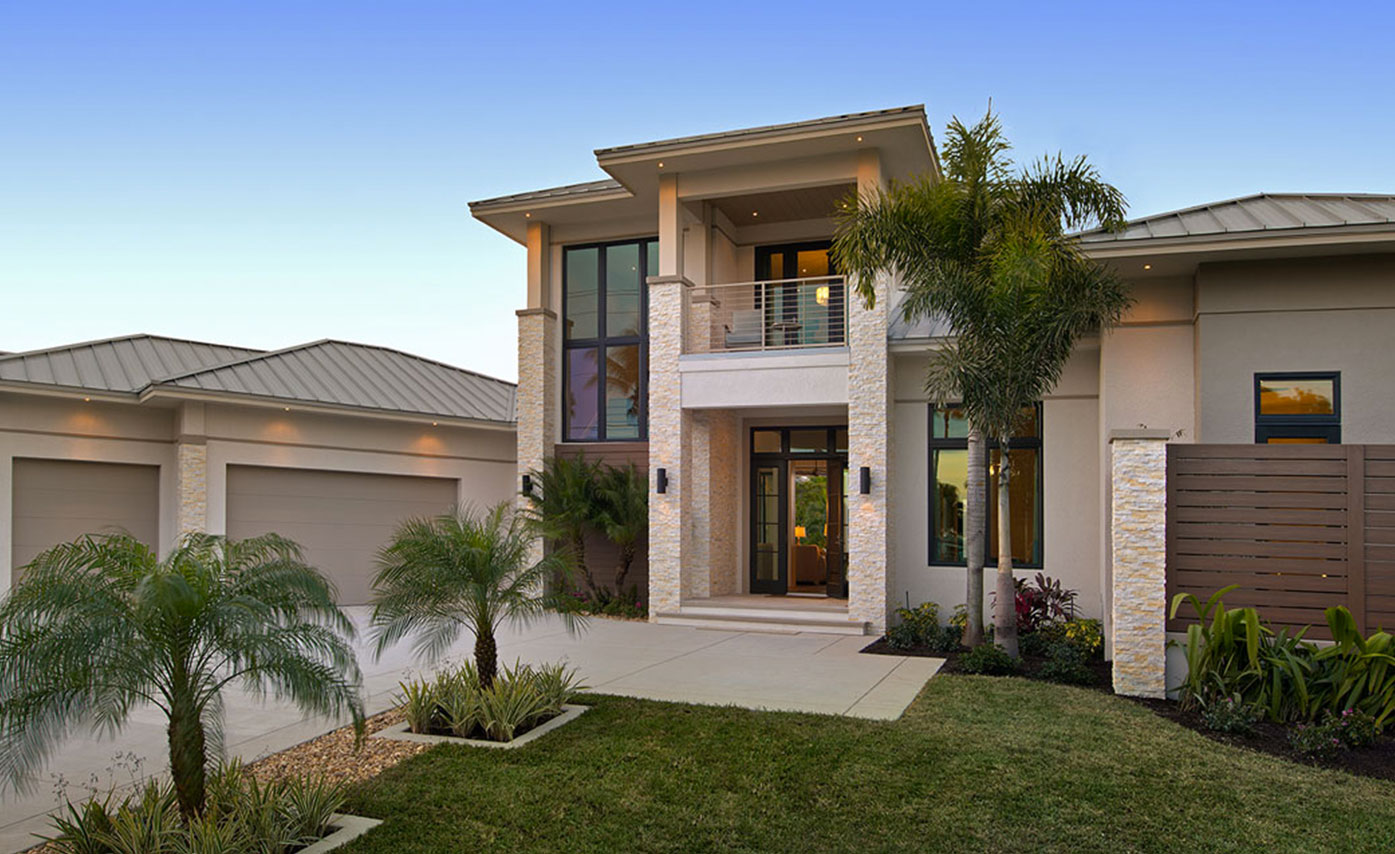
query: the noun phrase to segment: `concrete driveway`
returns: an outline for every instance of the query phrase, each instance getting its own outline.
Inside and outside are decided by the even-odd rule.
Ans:
[[[500,660],[536,663],[564,660],[577,668],[591,691],[651,699],[892,719],[897,718],[943,662],[937,659],[858,655],[871,638],[812,634],[777,635],[704,630],[593,618],[579,634],[570,636],[558,618],[551,617],[523,629],[506,627],[499,638]],[[31,791],[18,794],[7,790],[0,799],[0,851],[20,851],[36,843],[33,833],[48,832],[46,815],[60,806],[60,781],[67,781],[67,795],[77,801],[92,783],[102,789],[131,782],[133,765],[141,776],[165,771],[166,746],[163,717],[157,709],[141,709],[114,740],[83,736],[66,741],[48,767],[34,776]],[[225,751],[249,760],[290,747],[343,724],[337,721],[304,717],[288,704],[261,701],[238,690],[226,693]],[[370,715],[390,707],[398,681],[425,667],[414,660],[410,648],[400,644],[375,663],[365,638],[358,642]],[[472,641],[466,636],[451,653],[457,658],[471,653]],[[357,625],[366,624],[366,608],[350,609]]]

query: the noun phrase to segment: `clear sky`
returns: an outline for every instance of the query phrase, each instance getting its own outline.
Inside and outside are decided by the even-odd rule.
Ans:
[[[1389,62],[1395,10],[1391,3],[906,3],[668,3],[657,6],[585,3],[279,2],[99,2],[17,0],[0,4],[0,350],[18,350],[141,331],[271,348],[328,336],[392,346],[508,378],[515,377],[515,317],[524,293],[524,250],[468,216],[469,200],[602,177],[590,152],[597,147],[924,102],[937,135],[952,115],[976,118],[992,97],[1022,158],[1059,150],[1090,155],[1140,215],[1260,191],[1395,191],[1395,72]]]

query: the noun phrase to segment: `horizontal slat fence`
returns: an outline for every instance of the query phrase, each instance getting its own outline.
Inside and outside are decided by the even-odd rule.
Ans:
[[[1309,637],[1328,638],[1323,612],[1328,606],[1347,605],[1365,631],[1395,627],[1395,446],[1329,445],[1170,445],[1167,460],[1167,583],[1169,604],[1175,593],[1192,592],[1203,600],[1223,586],[1241,586],[1226,597],[1227,607],[1254,606],[1273,626],[1310,626]],[[1167,622],[1170,631],[1182,631],[1195,617],[1185,605],[1176,620]]]

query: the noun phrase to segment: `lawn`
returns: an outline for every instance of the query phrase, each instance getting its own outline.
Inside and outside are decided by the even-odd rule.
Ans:
[[[807,714],[765,713],[604,697],[582,699],[595,707],[578,720],[521,751],[499,751],[443,746],[415,757],[352,790],[349,811],[387,820],[377,831],[342,850],[347,854],[388,852],[531,851],[1112,851],[1395,851],[1395,784],[1314,769],[1215,743],[1135,704],[1103,693],[1023,680],[944,676],[932,680],[900,721],[873,722]]]

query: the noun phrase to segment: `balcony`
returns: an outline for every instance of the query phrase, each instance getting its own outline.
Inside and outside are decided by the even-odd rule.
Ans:
[[[841,275],[702,286],[693,288],[685,322],[684,354],[765,351],[782,351],[843,345],[846,341],[847,319],[847,296],[845,278]]]

